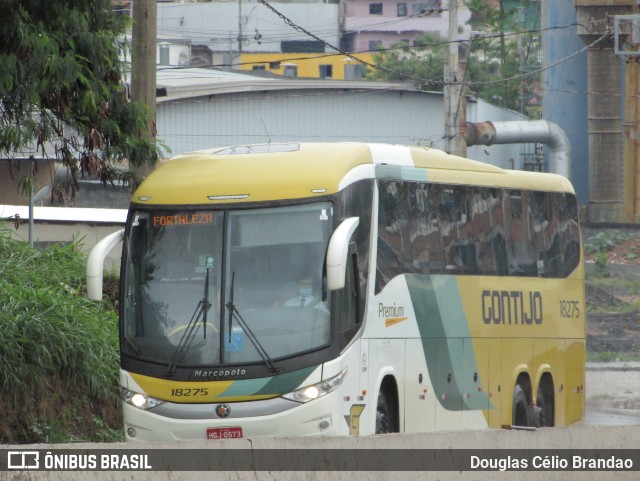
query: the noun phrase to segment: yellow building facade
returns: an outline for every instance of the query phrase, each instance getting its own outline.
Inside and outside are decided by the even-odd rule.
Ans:
[[[308,53],[245,53],[240,56],[240,69],[246,71],[262,70],[287,77],[295,77],[321,79],[350,80],[363,79],[367,67],[353,58],[340,54]],[[353,57],[368,63],[373,63],[373,54],[354,54]]]

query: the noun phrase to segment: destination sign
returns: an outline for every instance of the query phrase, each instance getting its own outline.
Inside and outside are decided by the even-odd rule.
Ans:
[[[160,215],[154,215],[152,218],[152,227],[157,228],[171,226],[206,224],[214,224],[212,213],[193,212],[195,213],[184,213]]]

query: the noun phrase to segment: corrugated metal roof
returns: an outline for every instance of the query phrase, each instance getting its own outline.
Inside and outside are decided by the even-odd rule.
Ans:
[[[379,91],[384,90],[420,91],[410,84],[400,83],[356,80],[354,81],[336,80],[304,79],[287,77],[283,78],[270,78],[247,74],[213,69],[197,68],[170,68],[157,70],[156,87],[166,89],[166,96],[158,97],[156,102],[160,103],[180,99],[184,99],[210,95],[251,92],[304,89],[330,89],[339,90],[350,89]]]

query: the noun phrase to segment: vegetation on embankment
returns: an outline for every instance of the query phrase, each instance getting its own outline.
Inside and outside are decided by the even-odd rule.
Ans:
[[[584,247],[586,266],[587,342],[587,360],[595,362],[618,361],[640,361],[640,322],[639,318],[640,298],[640,230],[631,227],[624,229],[583,228]]]
[[[34,249],[27,242],[10,239],[8,228],[0,226],[0,444],[23,443],[50,443],[84,441],[112,441],[122,439],[118,387],[118,349],[117,316],[108,303],[98,303],[88,300],[85,287],[86,255],[80,252],[77,244],[57,245],[44,249]]]

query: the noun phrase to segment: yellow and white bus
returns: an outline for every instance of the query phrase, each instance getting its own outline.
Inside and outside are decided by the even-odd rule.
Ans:
[[[121,275],[121,383],[126,440],[193,440],[266,436],[341,435],[495,428],[506,426],[564,426],[581,421],[584,412],[585,320],[584,275],[576,196],[568,180],[558,175],[505,170],[428,148],[356,143],[284,143],[209,149],[178,156],[153,171],[133,195],[125,231],[105,238],[91,253],[88,268],[89,296],[100,298],[104,253],[123,239]]]

